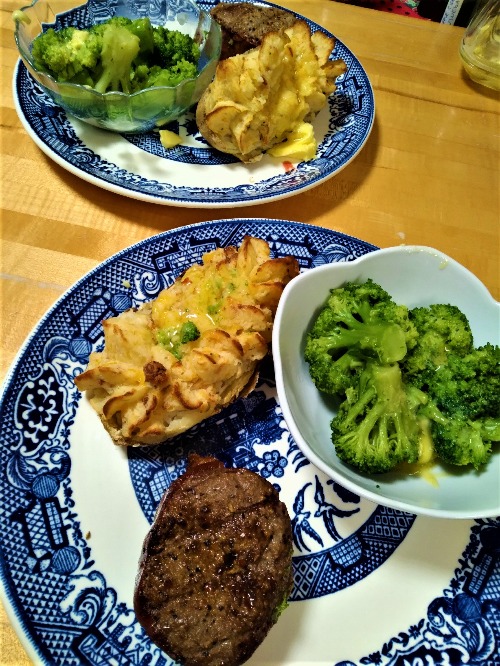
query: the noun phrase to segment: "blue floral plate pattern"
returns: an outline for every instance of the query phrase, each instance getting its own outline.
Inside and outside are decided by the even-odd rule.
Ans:
[[[303,270],[328,262],[349,262],[378,248],[331,230],[299,223],[266,219],[238,219],[193,225],[152,237],[115,255],[80,280],[47,313],[24,344],[5,381],[0,406],[0,576],[3,601],[29,655],[37,664],[56,665],[174,666],[174,662],[148,641],[132,610],[133,587],[142,543],[162,493],[185,469],[188,452],[214,455],[230,466],[244,466],[262,475],[278,488],[292,519],[294,543],[294,587],[288,608],[248,664],[312,666],[471,664],[498,665],[500,642],[500,520],[435,520],[380,506],[363,499],[328,479],[302,455],[286,427],[276,396],[272,359],[263,363],[260,382],[252,394],[164,446],[134,448],[128,451],[113,445],[84,397],[74,388],[73,377],[85,367],[90,352],[102,345],[102,320],[153,298],[207,251],[219,246],[238,245],[247,233],[267,240],[274,256],[295,255]]]
[[[257,204],[290,196],[314,187],[337,173],[349,163],[363,147],[372,129],[375,110],[373,91],[365,71],[356,56],[338,39],[331,58],[343,58],[347,65],[347,72],[337,79],[337,91],[330,96],[328,106],[315,118],[314,125],[318,148],[315,159],[294,165],[266,155],[261,162],[247,165],[208,146],[198,131],[192,110],[167,127],[178,133],[184,141],[181,145],[167,150],[160,144],[159,133],[154,131],[143,134],[117,134],[98,129],[69,116],[47,96],[31,77],[20,61],[14,73],[13,89],[17,112],[26,130],[41,150],[66,170],[102,188],[130,197],[155,203],[189,207],[233,207]],[[85,27],[88,19],[84,8],[79,7],[58,16],[58,27],[69,25]],[[299,16],[308,23],[313,32],[320,29],[330,36],[328,31],[306,18]],[[216,4],[216,0],[200,0],[200,6],[208,10]]]

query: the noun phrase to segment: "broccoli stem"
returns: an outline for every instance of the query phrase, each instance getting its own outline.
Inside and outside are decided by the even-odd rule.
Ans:
[[[97,92],[104,93],[109,90],[119,91],[130,93],[132,63],[139,53],[140,45],[139,37],[130,32],[125,26],[111,25],[103,33],[103,40],[101,56],[103,71],[95,86]]]
[[[335,352],[348,348],[356,347],[369,355],[374,354],[382,364],[392,364],[404,358],[407,349],[404,332],[398,324],[364,324],[357,321],[353,318],[352,328],[348,329],[338,329],[331,334],[317,339],[328,352],[335,358]]]

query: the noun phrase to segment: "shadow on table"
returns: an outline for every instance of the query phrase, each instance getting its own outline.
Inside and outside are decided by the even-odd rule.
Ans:
[[[375,162],[379,146],[379,129],[376,117],[371,133],[362,149],[350,163],[330,178],[313,188],[288,197],[260,204],[242,206],[195,208],[158,204],[139,200],[109,191],[70,173],[46,156],[47,165],[55,171],[60,179],[78,196],[90,202],[98,208],[134,225],[144,225],[158,232],[209,220],[240,218],[262,218],[283,219],[301,222],[311,222],[325,214],[334,212],[337,207],[353,196],[369,174]]]
[[[461,77],[464,82],[470,89],[486,98],[493,100],[498,100],[500,95],[499,91],[489,88],[478,83],[472,80],[467,74],[464,70],[462,70]]]

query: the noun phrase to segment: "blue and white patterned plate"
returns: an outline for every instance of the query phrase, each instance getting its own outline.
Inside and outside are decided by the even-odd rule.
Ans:
[[[238,245],[246,233],[268,240],[274,256],[296,255],[303,270],[328,262],[348,262],[377,248],[361,241],[323,228],[279,220],[237,219],[193,225],[152,237],[110,258],[72,287],[43,318],[24,345],[5,382],[0,409],[0,558],[3,601],[30,657],[38,664],[69,666],[88,665],[173,666],[173,661],[151,644],[136,621],[131,603],[141,545],[163,491],[185,470],[188,451],[215,455],[231,466],[244,466],[264,476],[278,488],[292,518],[294,541],[294,586],[290,606],[248,663],[256,665],[305,666],[476,664],[497,664],[500,651],[500,520],[435,520],[372,504],[328,479],[302,455],[286,427],[276,396],[272,361],[264,363],[256,391],[167,445],[125,450],[114,446],[87,402],[74,388],[73,377],[85,367],[90,351],[102,345],[102,319],[153,298],[205,252],[219,246]]]
[[[358,154],[370,134],[374,118],[374,99],[372,87],[360,62],[344,44],[337,40],[332,58],[344,58],[348,71],[338,79],[336,92],[330,96],[328,105],[314,120],[315,135],[319,145],[315,159],[295,165],[292,170],[283,160],[266,156],[259,163],[244,165],[234,158],[209,147],[197,130],[193,111],[168,126],[184,139],[182,145],[167,150],[161,145],[157,131],[141,135],[116,134],[99,129],[70,117],[43,92],[20,61],[14,73],[13,89],[16,109],[26,130],[41,150],[65,169],[91,183],[116,193],[155,203],[189,207],[231,207],[253,205],[290,196],[314,187],[340,171]],[[82,12],[78,8],[63,15],[61,26],[69,24],[83,27]],[[216,0],[200,0],[199,5],[208,10],[216,4]],[[324,28],[301,16],[315,32],[318,28],[330,35]]]

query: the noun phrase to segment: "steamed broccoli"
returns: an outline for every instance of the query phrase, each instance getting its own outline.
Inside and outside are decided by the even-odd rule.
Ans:
[[[500,348],[490,344],[471,350],[466,356],[459,356],[453,353],[447,355],[446,362],[437,368],[434,373],[428,374],[425,389],[433,399],[438,407],[448,413],[460,412],[469,418],[475,418],[489,416],[500,416]]]
[[[163,26],[159,26],[154,30],[153,39],[155,55],[158,63],[165,68],[169,68],[178,63],[184,61],[193,63],[198,61],[199,55],[199,47],[190,36],[178,31],[173,31],[168,29]]]
[[[139,39],[140,47],[140,56],[148,57],[153,53],[154,47],[154,33],[156,29],[151,23],[150,18],[142,18],[133,20],[125,17],[115,17],[101,24],[98,24],[93,28],[98,31],[106,28],[107,23],[112,23],[126,28]]]
[[[405,355],[408,348],[414,345],[416,335],[415,330],[409,320],[407,308],[394,302],[386,291],[371,280],[361,284],[350,282],[339,288],[332,289],[326,303],[320,311],[306,339],[305,358],[309,365],[310,374],[318,389],[330,394],[341,394],[356,382],[360,372],[370,357],[383,364],[390,364],[401,360]]]
[[[492,450],[492,442],[500,441],[500,347],[487,344],[472,351],[463,357],[452,353],[448,354],[443,364],[439,366],[433,374],[428,374],[425,389],[429,399],[427,404],[421,409],[421,414],[429,419],[434,448],[437,456],[445,462],[457,465],[471,464],[478,468],[489,460]]]
[[[132,82],[133,92],[143,89],[158,86],[163,86],[172,87],[177,85],[182,81],[196,76],[197,70],[196,65],[183,61],[167,69],[157,66],[138,65],[135,70]]]
[[[162,27],[153,26],[148,18],[132,20],[125,17],[114,17],[106,21],[83,30],[69,27],[58,30],[50,28],[34,40],[32,50],[35,67],[49,74],[58,81],[85,85],[102,93],[110,91],[132,93],[153,86],[175,86],[182,80],[196,77],[197,65],[200,55],[200,47],[189,35]]]
[[[492,442],[500,442],[500,416],[488,417],[468,418],[462,410],[457,410],[449,412],[439,409],[431,397],[419,411],[419,416],[428,420],[434,451],[437,457],[446,463],[459,466],[472,465],[477,469],[487,463],[492,453]]]
[[[360,375],[357,386],[348,390],[346,400],[341,404],[338,412],[331,422],[332,438],[338,457],[346,463],[351,464],[364,473],[379,473],[389,471],[402,462],[417,462],[420,451],[419,441],[421,432],[415,404],[410,398],[403,381],[399,364],[382,365],[369,361]]]
[[[381,287],[369,280],[363,284],[349,283],[331,292],[327,302],[316,317],[306,337],[304,356],[312,379],[319,390],[335,396],[341,402],[338,412],[331,422],[332,438],[339,459],[366,473],[387,472],[402,462],[423,462],[423,453],[455,465],[472,465],[477,468],[486,463],[492,454],[492,443],[500,440],[500,347],[489,344],[474,349],[472,333],[467,318],[456,306],[441,304],[409,310],[396,304]]]
[[[80,30],[73,27],[68,27],[57,31],[51,28],[34,40],[32,50],[33,61],[36,68],[49,74],[61,82],[71,82],[86,85],[93,85],[92,72],[98,65],[102,48],[102,38],[90,30]]]
[[[197,326],[191,321],[186,321],[181,326],[164,329],[157,330],[157,342],[171,352],[179,361],[182,357],[182,351],[181,347],[189,342],[197,340],[200,336],[200,332]]]
[[[140,47],[140,39],[125,26],[110,23],[102,33],[101,66],[102,70],[93,87],[97,92],[118,91],[126,93],[130,93],[132,63],[139,53]]]
[[[407,377],[411,377],[415,383],[423,383],[427,373],[431,374],[439,367],[447,362],[448,353],[453,353],[463,356],[471,351],[473,347],[473,338],[469,323],[466,317],[456,306],[448,304],[434,304],[427,307],[420,307],[411,310],[409,314],[410,319],[418,334],[416,343],[406,356],[402,362],[403,371]]]
[[[445,418],[444,422],[433,422],[431,428],[433,443],[436,454],[443,462],[460,466],[472,464],[478,470],[489,461],[492,453],[492,442],[500,440],[500,420],[489,423],[482,420],[467,420],[455,415],[453,418]]]

